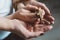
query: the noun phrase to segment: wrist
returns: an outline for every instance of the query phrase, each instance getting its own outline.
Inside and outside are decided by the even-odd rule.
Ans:
[[[13,21],[9,19],[4,17],[0,17],[0,30],[9,31],[11,31],[12,30],[14,26],[12,22]]]
[[[14,14],[12,14],[10,15],[5,17],[9,19],[14,19]]]

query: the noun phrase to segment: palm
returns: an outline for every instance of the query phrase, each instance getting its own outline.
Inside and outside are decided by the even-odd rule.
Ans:
[[[44,34],[44,32],[40,30],[41,31],[35,31],[39,29],[36,29],[34,32],[35,27],[34,29],[34,25],[33,27],[29,22],[28,24],[25,22],[18,20],[14,20],[14,25],[15,23],[14,29],[15,27],[14,33],[15,33],[20,36],[23,37],[28,37],[29,36],[33,38],[34,37],[36,37],[42,34],[43,32]],[[37,27],[37,26],[36,25],[36,27]]]
[[[45,6],[42,5],[42,3],[39,3],[37,2],[35,3],[35,4],[34,3],[31,4],[31,3],[27,3],[27,4],[25,3],[25,6],[24,5],[21,5],[21,3],[20,4],[17,4],[17,6],[15,7],[15,10],[17,8],[17,10],[21,10],[21,7],[23,9],[25,6],[28,6],[28,4],[30,5],[34,5],[38,7],[38,5],[39,5],[40,8],[42,6],[45,12],[47,13],[44,15],[44,18],[46,20],[44,24],[39,24],[39,23],[36,23],[33,25],[30,24],[30,23],[26,23],[24,22],[24,24],[22,24],[25,28],[28,29],[30,32],[34,32],[34,31],[44,31],[44,32],[47,31],[51,29],[51,25],[45,25],[45,24],[48,24],[54,22],[54,20],[53,17],[49,14],[49,11],[46,11],[47,8]],[[21,17],[21,15],[20,16],[18,16],[18,19],[20,19],[20,17],[23,19],[26,19],[27,17],[28,19],[26,21],[28,20],[29,21],[31,18],[29,19],[28,16],[25,16],[26,15],[26,11],[25,12],[23,11],[22,14],[24,13],[25,15],[22,15],[22,16],[24,16],[23,18]],[[27,15],[29,12],[27,12]],[[38,4],[37,6],[36,3]],[[48,22],[46,22],[47,20]],[[19,26],[18,28],[20,28]],[[20,12],[21,13],[21,11]],[[36,26],[36,25],[38,25]],[[31,6],[30,6],[31,7]],[[49,14],[49,15],[48,14]],[[24,20],[23,20],[24,21]],[[34,21],[34,20],[33,20]],[[31,22],[31,21],[30,21]]]
[[[36,24],[31,25],[33,24],[21,21],[21,23],[25,28],[31,32],[36,32],[40,31],[45,32],[52,29],[52,26],[51,25],[39,24],[40,23],[38,19],[35,23]],[[38,22],[38,23],[37,24],[37,22]]]

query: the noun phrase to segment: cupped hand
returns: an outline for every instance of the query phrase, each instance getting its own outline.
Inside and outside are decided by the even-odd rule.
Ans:
[[[13,30],[14,31],[11,31],[19,36],[24,38],[27,39],[38,37],[42,35],[46,32],[52,29],[52,26],[50,25],[39,24],[39,21],[37,21],[33,26],[32,24],[19,20],[15,19],[12,21],[14,25]]]
[[[35,9],[39,9],[36,7],[39,7],[43,9],[44,9],[45,13],[44,17],[44,21],[45,23],[44,24],[40,24],[40,21],[39,23],[40,20],[37,22],[33,25],[29,23],[25,23],[28,25],[24,27],[27,28],[29,31],[34,32],[40,32],[38,31],[47,32],[49,30],[53,29],[52,28],[51,24],[54,24],[54,19],[50,12],[50,11],[46,6],[46,5],[40,2],[35,1],[31,1],[27,4],[25,3],[26,6],[28,6],[30,7],[26,7],[21,3],[22,4],[18,4],[21,6],[16,7],[20,10],[15,13],[16,15],[15,14],[16,19],[20,19],[21,21],[21,19],[26,22],[28,21],[29,22],[35,22],[37,20],[36,17],[35,15],[34,17],[35,13],[32,13],[28,10]],[[29,6],[29,5],[30,5],[31,6]],[[38,19],[39,19],[39,18],[38,17]],[[46,21],[47,21],[47,22],[46,23]],[[47,24],[49,25],[46,25]]]
[[[32,10],[37,11],[34,9],[39,9],[40,8],[44,10],[45,11],[44,20],[46,24],[54,24],[54,20],[55,20],[53,16],[51,15],[50,11],[44,3],[39,2],[35,0],[25,0],[23,4],[22,2],[18,4],[17,5],[17,10],[22,9],[20,8],[25,8],[29,10],[30,10],[34,11]]]
[[[36,1],[37,0],[30,0],[27,2],[25,2],[25,5],[29,6],[27,5],[32,5],[42,9],[45,11],[44,20],[46,24],[54,24],[55,19],[54,18],[52,15],[52,14],[48,8],[44,3]]]
[[[26,27],[30,27],[30,28],[33,27],[35,27],[30,24],[31,23],[27,24],[26,22],[19,20],[15,19],[12,21],[14,25],[12,32],[16,34],[21,37],[26,38],[24,39],[34,38],[39,36],[45,32],[41,31],[36,31],[34,32],[32,28],[31,30],[33,31],[29,31],[29,30],[28,28],[28,31]]]
[[[24,6],[22,9],[21,6],[19,10],[17,10],[13,15],[15,20],[16,19],[23,20],[24,21],[32,23],[35,21],[36,21],[37,17],[36,18],[36,13],[35,12],[38,8],[34,6],[29,6],[31,5],[27,6]],[[33,9],[33,13],[32,11]]]

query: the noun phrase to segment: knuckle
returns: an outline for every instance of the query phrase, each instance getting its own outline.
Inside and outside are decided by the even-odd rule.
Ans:
[[[44,6],[46,5],[44,3],[40,3]]]
[[[43,2],[42,5],[43,7],[47,7],[46,6]]]

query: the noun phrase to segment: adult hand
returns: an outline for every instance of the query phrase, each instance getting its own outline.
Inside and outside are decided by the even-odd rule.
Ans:
[[[54,20],[55,20],[53,16],[51,15],[50,11],[44,3],[39,2],[35,0],[30,0],[25,4],[28,5],[33,5],[39,8],[39,7],[45,11],[44,19],[50,23],[48,24],[54,24]]]
[[[36,18],[36,13],[34,12],[30,12],[33,10],[37,10],[38,8],[34,6],[25,6],[22,8],[21,9],[21,5],[19,10],[17,10],[13,15],[15,20],[16,19],[23,20],[24,21],[32,23],[36,21],[37,17]]]
[[[36,6],[28,5],[28,7],[26,7],[23,4],[19,4],[20,6],[18,8],[20,7],[20,10],[21,10],[22,14],[24,13],[27,12],[26,15],[29,14],[30,15],[31,13],[27,13],[31,11],[27,11],[32,9],[39,9]],[[52,23],[53,24],[54,23],[54,18],[51,15],[46,15],[47,13],[45,13],[44,18],[46,21],[48,21],[48,23],[46,22],[47,24],[51,24]],[[20,17],[24,20],[25,19],[26,22],[28,20],[29,21],[30,20],[30,22],[33,22],[34,21],[34,19],[31,19],[33,17],[32,15],[30,16],[31,18],[30,18],[24,15],[25,18]],[[53,27],[50,27],[51,25],[45,25],[44,23],[42,28],[41,28],[41,26],[42,24],[40,24],[40,27],[41,29],[46,29],[46,30]],[[28,10],[24,9],[24,7],[27,8]],[[30,27],[27,27],[28,30]],[[44,26],[48,26],[48,27],[44,27]],[[21,7],[23,10],[21,10]],[[19,16],[18,17],[20,18]],[[36,27],[39,28],[39,27]],[[23,10],[24,10],[24,11]],[[20,12],[20,11],[19,11]],[[35,13],[34,13],[35,14]],[[32,17],[31,17],[32,16]],[[27,18],[28,18],[28,19]],[[27,20],[26,20],[27,19]],[[32,21],[33,20],[33,21]]]
[[[25,1],[25,5],[29,5],[28,4],[36,6],[41,8],[45,11],[47,15],[51,15],[50,11],[44,3],[36,1],[37,0],[30,0],[28,1],[29,2]]]
[[[14,0],[13,2],[15,3],[13,5],[14,5],[15,9],[17,8],[17,6],[19,6],[20,3],[24,3],[24,5],[27,5],[30,4],[30,5],[37,6],[37,7],[40,7],[45,10],[44,10],[48,15],[52,15],[50,14],[50,11],[44,3],[42,3],[35,0],[24,0],[24,1],[23,0],[19,0],[18,1],[16,0],[16,1]],[[21,2],[20,2],[21,1]],[[23,2],[22,2],[23,1]]]
[[[40,19],[38,18],[33,28],[34,28],[34,31],[41,31],[46,32],[52,29],[54,27],[52,25],[40,24]]]
[[[47,20],[46,24],[54,24],[54,20],[55,20],[53,16],[51,15],[50,11],[44,3],[39,2],[35,0],[25,0],[24,3],[26,5],[22,5],[24,4],[22,3],[17,4],[17,8],[18,10],[22,8],[24,8],[24,6],[27,6],[32,7],[33,5],[33,9],[35,6],[35,9],[38,9],[39,7],[43,9],[45,12],[44,18],[46,22]],[[27,7],[30,11],[32,9],[30,9]]]
[[[14,26],[12,29],[14,30],[11,31],[21,37],[25,38],[25,39],[37,37],[44,33],[45,32],[41,31],[34,32],[33,29],[31,29],[32,31],[27,30],[26,27],[34,27],[29,23],[28,25],[27,23],[20,20],[15,19],[11,22],[13,22]]]
[[[11,31],[21,37],[25,38],[25,39],[38,37],[44,34],[44,32],[46,32],[52,29],[52,26],[51,25],[47,25],[39,24],[39,22],[37,22],[33,25],[29,23],[24,22],[20,20],[15,19],[12,21],[14,25],[14,27],[12,27],[13,31]]]

